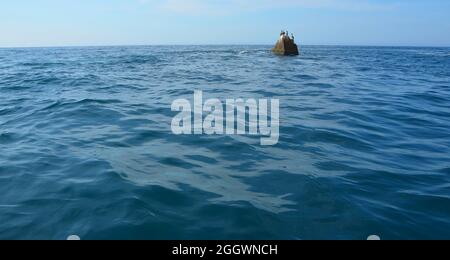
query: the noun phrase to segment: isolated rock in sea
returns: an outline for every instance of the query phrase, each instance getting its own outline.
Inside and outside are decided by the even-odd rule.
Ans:
[[[283,32],[282,32],[280,36],[280,38],[277,42],[275,46],[272,50],[275,53],[281,55],[299,55],[299,53],[298,46],[296,45],[293,37],[291,38]]]

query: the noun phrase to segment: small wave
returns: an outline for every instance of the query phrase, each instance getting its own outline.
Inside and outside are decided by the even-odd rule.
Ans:
[[[18,110],[22,108],[19,106],[15,106],[17,107],[10,108],[6,108],[0,109],[0,115],[7,115],[13,113]]]
[[[356,70],[360,72],[367,72],[372,70],[372,68],[368,67],[357,67]]]
[[[18,139],[16,134],[7,132],[2,132],[4,133],[0,133],[0,144],[10,144],[18,140]]]
[[[334,88],[335,86],[331,84],[325,83],[306,83],[305,86],[308,86],[320,88]]]
[[[448,167],[446,168],[441,169],[438,171],[444,174],[449,175],[450,175],[450,167]]]
[[[115,99],[81,99],[83,100],[75,101],[57,101],[42,109],[43,110],[51,110],[51,109],[63,107],[68,106],[73,106],[89,104],[114,104],[121,103],[122,101]]]
[[[132,65],[152,64],[156,64],[156,63],[160,62],[160,59],[153,55],[130,55],[128,56],[124,56],[120,58],[119,58],[118,62],[125,64]]]
[[[95,84],[99,82],[101,82],[101,77],[97,75],[92,74],[88,74],[88,75],[81,76],[70,80],[68,84],[70,86],[75,87],[79,87],[84,85]]]
[[[295,78],[303,80],[315,80],[319,79],[311,75],[303,74],[297,74],[299,75],[294,75],[294,79]]]

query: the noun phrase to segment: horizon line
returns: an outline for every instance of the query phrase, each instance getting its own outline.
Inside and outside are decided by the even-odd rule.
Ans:
[[[185,44],[175,43],[173,44],[110,44],[76,45],[59,45],[25,46],[0,46],[0,49],[33,49],[56,48],[81,48],[116,47],[135,47],[168,46],[271,46],[275,44],[263,43],[225,43],[221,44],[217,43],[193,44]],[[450,45],[399,45],[377,44],[297,44],[300,46],[318,46],[341,47],[375,47],[408,48],[450,48]]]

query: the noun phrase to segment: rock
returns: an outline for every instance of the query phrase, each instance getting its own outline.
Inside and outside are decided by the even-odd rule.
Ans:
[[[273,49],[271,50],[275,53],[281,55],[299,55],[299,52],[298,47],[295,43],[293,39],[292,39],[288,36],[282,34],[280,38]]]

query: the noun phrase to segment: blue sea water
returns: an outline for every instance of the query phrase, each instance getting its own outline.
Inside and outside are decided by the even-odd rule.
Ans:
[[[384,239],[450,239],[450,48],[410,48],[303,46],[299,57],[279,57],[269,52],[270,46],[153,46],[149,47],[108,47],[0,49],[0,239],[64,239],[73,233],[84,239],[365,239],[374,233]],[[192,99],[194,90],[203,90],[206,97],[229,98],[280,98],[281,136],[276,146],[259,146],[259,138],[253,136],[199,135],[174,136],[170,128],[172,118],[171,103],[178,98]]]

